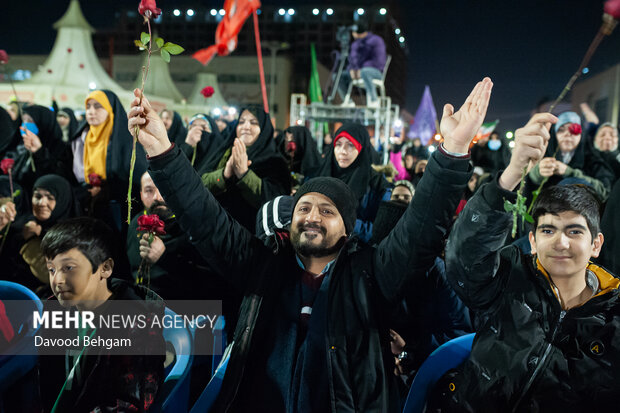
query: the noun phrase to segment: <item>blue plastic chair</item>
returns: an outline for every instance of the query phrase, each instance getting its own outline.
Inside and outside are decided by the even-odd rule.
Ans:
[[[213,376],[190,411],[190,413],[207,413],[209,412],[218,396],[221,389],[223,380],[234,342],[233,342],[225,351],[221,362],[217,368]]]
[[[16,300],[28,302],[27,304],[17,306],[6,305],[7,316],[12,324],[15,334],[14,341],[0,357],[0,394],[4,393],[11,385],[31,371],[36,365],[38,358],[32,337],[36,334],[39,328],[34,329],[32,320],[34,311],[38,311],[41,315],[43,308],[42,302],[36,294],[22,285],[7,281],[0,281],[0,298],[3,302]]]
[[[192,348],[193,342],[191,333],[186,327],[180,328],[163,328],[163,334],[165,341],[171,343],[175,351],[175,360],[166,377],[161,392],[158,396],[159,401],[163,399],[161,406],[161,412],[179,413],[188,411],[190,384],[190,372],[193,359],[192,352]],[[175,312],[166,307],[165,312],[166,316],[176,316]]]
[[[474,333],[462,336],[445,343],[436,349],[424,362],[418,371],[412,383],[403,411],[403,413],[422,413],[425,408],[427,397],[432,390],[435,384],[446,372],[459,366],[468,359],[471,352],[472,345],[475,335]]]

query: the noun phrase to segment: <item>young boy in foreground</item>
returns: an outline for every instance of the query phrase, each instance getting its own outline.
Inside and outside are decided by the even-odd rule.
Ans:
[[[102,347],[85,348],[67,352],[65,358],[65,370],[64,385],[51,377],[56,373],[49,363],[55,357],[45,357],[40,369],[41,375],[41,391],[46,411],[59,412],[124,411],[139,412],[148,411],[152,405],[157,391],[163,381],[164,356],[162,350],[165,346],[161,330],[128,328],[120,333],[130,339],[133,347],[141,350],[141,355],[129,354],[121,350]],[[120,300],[132,302],[130,308],[137,313],[163,314],[164,307],[162,299],[146,288],[111,278],[114,262],[112,257],[113,233],[103,222],[88,218],[76,218],[61,222],[50,229],[42,240],[41,249],[47,260],[51,287],[55,297],[63,307],[71,307],[80,311],[92,311],[96,314],[104,314],[118,309],[112,301]],[[105,335],[103,331],[78,329],[78,335],[94,337]]]
[[[442,395],[433,404],[441,405],[442,411],[497,412],[551,412],[616,411],[620,394],[620,307],[618,300],[620,281],[603,268],[590,263],[590,258],[598,256],[604,239],[599,227],[600,205],[592,190],[582,186],[558,186],[543,189],[533,208],[534,229],[529,235],[533,255],[522,255],[516,246],[503,247],[511,229],[512,214],[504,211],[504,200],[514,201],[523,169],[542,159],[549,136],[549,125],[558,121],[552,114],[536,114],[527,125],[516,132],[516,144],[509,166],[498,179],[486,185],[470,200],[454,226],[446,250],[446,266],[450,283],[468,307],[477,312],[483,322],[478,328],[470,357],[456,372],[444,378],[436,390]]]

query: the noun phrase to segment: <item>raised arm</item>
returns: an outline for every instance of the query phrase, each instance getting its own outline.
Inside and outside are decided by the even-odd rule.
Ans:
[[[412,201],[400,221],[388,236],[381,243],[375,253],[375,273],[379,287],[386,298],[391,301],[397,298],[405,282],[416,273],[424,274],[441,252],[445,235],[465,187],[471,175],[471,168],[469,164],[469,145],[482,123],[486,114],[493,84],[488,77],[477,84],[461,108],[456,112],[451,104],[445,104],[440,128],[444,139],[443,147],[434,153],[429,162]]]
[[[548,113],[541,113],[534,116],[525,127],[518,129],[515,134],[515,145],[509,165],[499,178],[483,186],[466,205],[452,229],[446,249],[446,267],[448,279],[453,288],[469,308],[476,311],[489,309],[500,294],[506,280],[495,276],[500,265],[500,251],[504,245],[511,227],[512,214],[504,211],[504,200],[514,201],[516,194],[512,192],[519,184],[524,169],[540,160],[544,154],[549,137],[549,126],[557,121],[556,117]],[[517,253],[516,248],[512,248],[512,253]]]
[[[138,139],[145,149],[149,157],[149,173],[167,203],[174,212],[181,227],[190,237],[191,241],[210,265],[241,289],[246,285],[246,274],[252,273],[250,269],[256,265],[255,261],[266,249],[261,242],[227,214],[211,194],[203,185],[200,178],[191,166],[189,161],[178,148],[172,146],[168,138],[164,124],[145,97],[140,106],[138,97],[140,92],[137,88],[134,92],[136,99],[132,102],[129,114],[129,128],[132,132],[135,127],[139,128]],[[269,255],[263,254],[263,259]]]

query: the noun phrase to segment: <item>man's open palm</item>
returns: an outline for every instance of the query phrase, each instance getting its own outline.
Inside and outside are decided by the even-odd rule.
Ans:
[[[468,146],[477,133],[485,118],[493,84],[490,78],[486,77],[476,85],[460,109],[454,113],[454,108],[450,103],[444,106],[440,129],[442,135],[444,139],[444,147],[449,151],[459,152],[463,153],[467,151]]]

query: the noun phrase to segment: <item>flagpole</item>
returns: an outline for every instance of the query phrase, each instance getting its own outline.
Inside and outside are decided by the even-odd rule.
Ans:
[[[256,10],[253,13],[254,30],[257,53],[257,56],[259,68],[260,79],[262,94],[265,113],[269,113],[269,108],[267,96],[266,85],[264,71],[260,38],[258,18]],[[271,76],[274,76],[274,73],[271,73]]]

